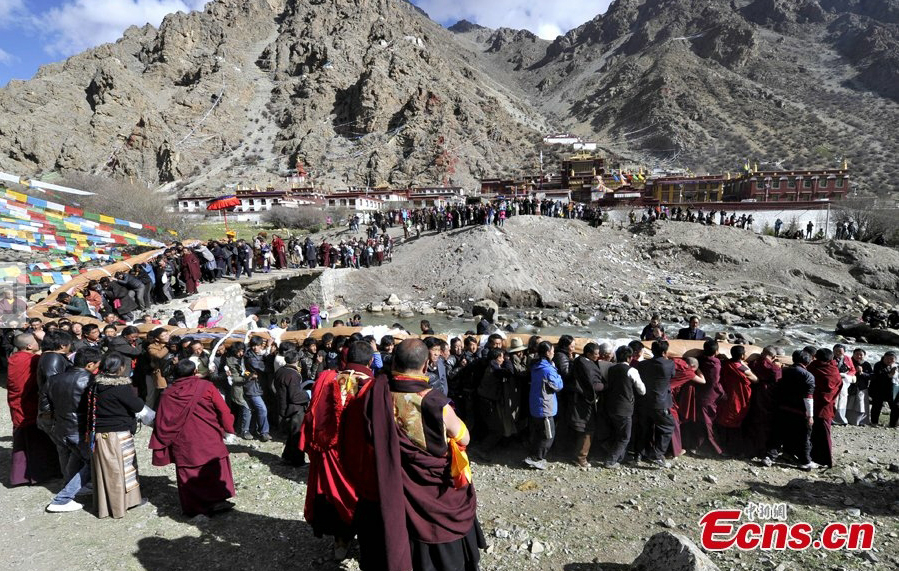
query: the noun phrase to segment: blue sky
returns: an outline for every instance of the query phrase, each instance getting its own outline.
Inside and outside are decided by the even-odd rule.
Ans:
[[[5,86],[10,79],[30,79],[41,65],[60,60],[102,43],[115,41],[128,26],[150,23],[158,26],[164,16],[171,12],[201,9],[206,0],[0,0],[0,86]],[[445,25],[464,19],[493,28],[499,27],[524,28],[549,39],[583,23],[605,11],[611,0],[556,0],[552,1],[512,0],[412,0],[435,20]]]

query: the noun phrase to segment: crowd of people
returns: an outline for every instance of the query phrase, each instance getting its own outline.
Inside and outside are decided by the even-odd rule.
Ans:
[[[246,344],[237,341],[210,354],[199,339],[173,337],[165,328],[153,329],[142,340],[135,326],[99,331],[96,326],[44,329],[37,323],[15,336],[8,362],[8,400],[13,420],[13,453],[10,472],[11,486],[35,484],[62,479],[46,509],[52,513],[79,511],[84,507],[81,497],[92,496],[93,512],[99,517],[120,518],[147,501],[141,494],[134,435],[140,426],[153,426],[149,445],[154,466],[174,464],[179,500],[185,516],[212,515],[233,508],[234,483],[226,444],[255,439],[268,443],[276,435],[284,441],[283,462],[296,467],[310,462],[306,517],[317,535],[335,535],[335,556],[345,558],[349,540],[357,534],[366,568],[417,568],[450,568],[460,561],[475,562],[484,541],[475,517],[475,496],[471,482],[447,464],[464,462],[468,432],[451,407],[445,388],[431,392],[426,372],[432,352],[418,338],[396,343],[386,335],[378,345],[372,337],[324,335],[320,340],[278,343],[253,335]],[[408,528],[385,524],[408,510],[419,511]],[[403,395],[408,407],[395,416],[392,403],[401,402],[393,395]],[[403,484],[402,470],[416,472],[416,483]],[[386,434],[390,422],[396,429],[388,439],[370,436]],[[403,456],[402,464],[388,461]]]
[[[640,336],[652,340],[649,351],[640,339],[619,347],[589,342],[576,355],[574,338],[563,334],[555,344],[534,335],[526,342],[494,332],[479,339],[474,331],[446,340],[434,335],[427,320],[421,322],[422,339],[326,334],[298,343],[251,335],[247,343],[236,341],[211,353],[199,338],[173,336],[164,328],[153,329],[142,339],[136,327],[65,324],[46,330],[38,318],[14,337],[7,356],[9,399],[14,428],[10,483],[14,486],[63,478],[46,510],[59,513],[78,510],[89,493],[97,516],[119,518],[143,503],[133,437],[139,425],[153,426],[150,445],[154,465],[174,464],[179,498],[185,516],[210,515],[233,508],[234,485],[226,442],[283,440],[282,461],[293,466],[309,465],[305,516],[317,536],[333,536],[335,558],[345,558],[351,538],[358,536],[363,569],[380,569],[389,562],[414,562],[414,568],[476,568],[478,548],[483,547],[467,449],[485,462],[517,440],[529,446],[525,464],[537,470],[548,469],[550,458],[613,470],[625,462],[663,468],[683,453],[790,463],[805,470],[834,465],[831,424],[878,425],[884,404],[889,408],[889,426],[899,425],[899,367],[895,351],[870,364],[863,349],[805,347],[793,352],[788,365],[774,346],[749,357],[741,344],[722,354],[716,340],[707,339],[695,316],[676,338],[703,341],[702,349],[672,358],[661,319],[655,315]],[[408,526],[383,526],[384,521],[400,521],[405,512]],[[492,328],[487,315],[477,326],[482,333]]]
[[[647,208],[639,216],[639,222],[651,222],[657,220],[669,220],[689,222],[707,225],[713,225],[730,226],[753,231],[755,220],[753,215],[743,213],[738,216],[736,212],[728,213],[724,210],[713,210],[704,211],[700,208],[680,207],[655,206]],[[773,236],[800,240],[819,240],[824,238],[824,230],[820,229],[815,233],[815,223],[809,219],[803,230],[795,221],[789,228],[784,228],[784,223],[781,218],[777,218],[770,229]],[[857,229],[853,221],[844,221],[835,224],[835,240],[854,240],[857,236]],[[632,209],[629,213],[629,220],[632,225],[638,221],[638,212]]]

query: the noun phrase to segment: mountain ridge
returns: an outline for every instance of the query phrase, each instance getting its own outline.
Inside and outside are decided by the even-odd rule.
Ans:
[[[878,3],[830,0],[616,0],[607,11],[550,42],[524,30],[492,29],[464,20],[445,30],[406,0],[249,0],[215,0],[198,12],[170,14],[159,27],[130,27],[119,40],[41,68],[31,81],[14,81],[0,91],[0,169],[28,175],[72,170],[134,179],[186,192],[208,192],[229,183],[264,184],[291,173],[300,160],[320,187],[455,184],[475,189],[478,179],[534,171],[543,134],[564,129],[598,141],[605,153],[654,166],[685,166],[697,171],[735,171],[747,160],[790,168],[833,167],[848,158],[861,191],[890,191],[899,169],[890,164],[899,149],[899,0]]]

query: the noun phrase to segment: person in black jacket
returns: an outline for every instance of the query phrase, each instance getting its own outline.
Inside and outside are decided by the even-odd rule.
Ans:
[[[286,350],[282,355],[286,363],[274,374],[274,383],[277,396],[279,416],[281,427],[287,436],[284,449],[281,456],[284,463],[293,466],[303,466],[305,462],[304,454],[299,448],[300,431],[309,401],[309,396],[303,386],[303,379],[298,363],[300,354],[295,350]]]
[[[252,273],[253,252],[249,245],[242,239],[237,242],[236,263],[237,268],[236,271],[235,279],[239,279],[243,271],[248,277],[252,277]]]
[[[653,342],[651,349],[654,358],[639,362],[636,367],[646,388],[646,396],[641,400],[638,419],[637,454],[643,454],[648,461],[658,467],[666,468],[671,466],[664,459],[664,455],[669,447],[674,428],[674,422],[670,410],[673,405],[673,400],[670,383],[675,371],[674,362],[667,358],[669,343],[663,340]]]
[[[429,358],[427,372],[429,376],[429,386],[447,396],[449,392],[446,363],[442,355],[442,346],[445,342],[435,337],[428,337],[424,340],[429,352]]]
[[[112,281],[107,277],[100,279],[100,286],[103,288],[104,296],[114,308],[117,315],[125,320],[130,320],[132,313],[139,307],[134,299],[129,293],[130,290],[116,281]],[[115,306],[118,301],[118,307]]]
[[[873,367],[869,390],[872,402],[871,413],[871,425],[878,426],[880,416],[884,403],[888,404],[890,411],[889,426],[895,428],[899,423],[899,365],[896,351],[888,351],[883,356]]]
[[[600,353],[599,346],[595,343],[588,343],[584,348],[583,354],[575,359],[571,368],[572,372],[571,391],[571,406],[569,412],[569,424],[572,430],[576,434],[574,463],[581,468],[589,468],[588,457],[596,424],[598,395],[604,388],[604,381],[602,372],[598,364]]]
[[[135,395],[128,373],[129,357],[113,351],[103,357],[96,380],[88,389],[87,422],[92,453],[93,502],[99,518],[111,517],[122,518],[127,510],[144,503],[140,489],[133,435],[136,430],[136,414],[144,412],[144,402]]]
[[[634,414],[635,395],[645,395],[645,387],[636,368],[630,366],[630,362],[633,356],[633,350],[628,346],[620,346],[615,353],[616,363],[608,369],[605,391],[605,410],[609,423],[608,456],[604,464],[606,468],[615,469],[624,458],[631,436],[632,423]]]
[[[250,340],[249,346],[244,358],[246,369],[246,383],[244,387],[244,398],[256,417],[256,425],[260,441],[267,442],[272,439],[269,428],[268,411],[263,398],[264,393],[263,388],[266,377],[266,367],[265,363],[266,349],[266,340],[258,336],[254,336]]]
[[[41,342],[41,355],[38,362],[36,376],[39,398],[37,426],[51,437],[56,444],[52,428],[52,416],[46,390],[49,378],[70,368],[71,364],[67,357],[71,350],[73,339],[69,333],[59,330],[47,332]]]
[[[699,328],[700,320],[698,316],[694,315],[689,318],[689,327],[685,328],[681,328],[678,332],[677,339],[682,340],[704,340],[706,336],[705,332]]]
[[[107,346],[107,350],[117,352],[130,358],[127,374],[130,375],[133,367],[136,363],[137,359],[143,354],[143,348],[139,341],[140,332],[138,328],[133,326],[126,326],[118,336],[111,337],[108,341]]]
[[[134,276],[124,272],[117,272],[115,275],[115,282],[127,289],[128,291],[127,295],[133,299],[137,306],[141,309],[145,309],[144,302],[144,296],[145,286],[141,280]]]
[[[57,447],[65,485],[46,508],[48,512],[54,513],[80,510],[83,506],[75,500],[75,496],[82,487],[90,482],[90,446],[81,437],[86,427],[85,415],[86,409],[86,401],[83,397],[92,377],[98,370],[102,355],[98,348],[86,348],[76,354],[73,367],[49,378],[46,391],[53,419],[53,431]]]
[[[856,371],[856,382],[849,386],[849,395],[847,407],[847,418],[850,425],[864,425],[869,423],[870,415],[869,387],[874,368],[866,359],[866,350],[860,347],[853,350],[852,361]]]

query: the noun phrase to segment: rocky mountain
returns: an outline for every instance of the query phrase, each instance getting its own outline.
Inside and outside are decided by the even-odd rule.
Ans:
[[[786,167],[826,167],[850,160],[857,189],[879,192],[895,189],[899,168],[893,160],[899,150],[899,0],[618,0],[603,14],[551,42],[522,30],[490,29],[463,20],[446,31],[403,0],[215,0],[202,12],[169,15],[159,27],[130,28],[120,40],[42,68],[33,80],[12,83],[0,91],[0,169],[26,174],[75,169],[206,191],[229,182],[264,183],[291,171],[300,159],[323,186],[454,183],[472,187],[478,178],[531,169],[543,133],[565,129],[598,141],[608,153],[653,165],[690,167],[695,171],[737,170],[747,161]]]
[[[697,171],[734,171],[747,161],[793,168],[835,166],[845,158],[850,162],[858,189],[876,191],[899,190],[894,158],[899,150],[899,17],[899,1],[829,0],[755,0],[751,2],[694,0],[616,0],[606,13],[554,40],[539,57],[530,39],[517,40],[507,34],[500,50],[494,49],[498,42],[483,32],[460,34],[464,39],[477,45],[482,64],[509,73],[551,121],[593,139],[615,154],[638,156],[653,164],[683,165]],[[517,63],[523,54],[530,56],[520,68]]]
[[[203,12],[169,14],[158,29],[131,27],[120,40],[45,67],[30,81],[14,81],[0,92],[0,169],[27,174],[68,169],[136,178],[154,184],[177,183],[190,189],[210,191],[227,182],[263,184],[293,170],[300,159],[323,186],[456,183],[472,186],[478,177],[501,170],[530,152],[548,125],[526,100],[469,63],[451,34],[410,4],[396,0],[218,0],[209,3]]]

